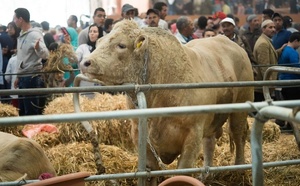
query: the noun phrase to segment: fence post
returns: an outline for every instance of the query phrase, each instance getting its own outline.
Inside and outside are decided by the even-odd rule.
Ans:
[[[146,164],[147,154],[146,156],[147,150],[147,141],[148,133],[147,117],[141,117],[139,118],[138,131],[138,171],[146,171]],[[147,105],[145,95],[143,92],[139,92],[137,93],[138,107],[140,109],[146,109],[147,107]],[[143,177],[139,177],[138,180],[138,186],[145,186],[146,184],[146,179],[148,178]]]

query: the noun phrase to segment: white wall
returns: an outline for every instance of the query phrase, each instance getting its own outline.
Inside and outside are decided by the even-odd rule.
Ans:
[[[12,21],[15,9],[20,7],[27,8],[31,15],[31,20],[35,20],[37,22],[47,21],[50,23],[50,27],[55,27],[56,25],[67,26],[67,20],[70,15],[76,15],[80,20],[80,15],[85,14],[90,15],[90,9],[89,0],[0,0],[0,24],[5,25]]]

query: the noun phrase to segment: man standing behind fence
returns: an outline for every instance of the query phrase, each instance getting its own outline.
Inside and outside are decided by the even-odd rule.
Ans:
[[[41,60],[47,58],[49,54],[44,42],[42,33],[39,28],[32,28],[30,24],[30,14],[28,10],[24,8],[19,8],[14,11],[13,19],[17,27],[18,27],[22,30],[18,39],[17,49],[18,71],[17,79],[14,83],[15,87],[19,87],[19,89],[36,88],[40,88],[42,85],[40,76],[39,72],[40,72],[42,68],[42,64]],[[39,100],[38,96],[32,95],[24,96],[20,95],[21,99],[19,101],[19,115],[36,115],[42,113],[42,109]]]

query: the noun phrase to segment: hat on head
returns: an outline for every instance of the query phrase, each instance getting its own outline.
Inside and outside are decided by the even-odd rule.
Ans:
[[[273,21],[269,19],[268,19],[264,21],[263,21],[261,25],[261,29],[262,28],[271,23],[273,23]]]
[[[148,9],[146,13],[146,15],[150,15],[148,14],[153,13],[159,16],[159,11],[156,9]]]
[[[289,23],[291,24],[293,21],[293,19],[289,16],[284,16],[283,19],[284,22]]]
[[[253,19],[257,18],[257,15],[255,14],[251,14],[253,15],[249,15],[247,18],[247,22],[251,22]]]
[[[220,24],[227,22],[232,24],[232,25],[236,26],[234,20],[232,18],[228,18],[228,17],[220,21]]]
[[[135,10],[135,9],[132,5],[128,4],[124,4],[122,7],[122,12],[127,12],[131,10]]]
[[[220,18],[222,20],[226,18],[228,16],[223,12],[217,12],[211,17],[214,19]]]
[[[276,17],[281,17],[279,18],[283,19],[282,15],[278,13],[274,13],[272,16],[272,20]]]

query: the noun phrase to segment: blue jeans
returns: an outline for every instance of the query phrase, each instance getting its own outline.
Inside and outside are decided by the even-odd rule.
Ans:
[[[19,114],[20,116],[25,115],[37,115],[42,114],[43,106],[45,106],[40,104],[40,99],[38,95],[19,95]],[[38,88],[42,88],[43,86],[43,82],[42,84],[40,76],[29,76],[27,77],[18,77],[19,81],[19,89]]]

